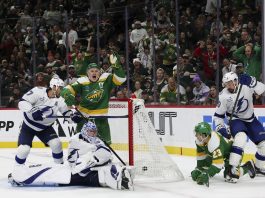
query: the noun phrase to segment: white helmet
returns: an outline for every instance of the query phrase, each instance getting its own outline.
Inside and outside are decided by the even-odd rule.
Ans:
[[[235,80],[236,82],[235,87],[238,83],[238,77],[236,73],[232,72],[229,72],[225,74],[222,79],[222,86],[225,87],[225,84],[230,81],[233,81],[235,84]]]
[[[55,85],[56,89],[59,87],[64,87],[64,83],[60,78],[56,77],[55,77],[51,79],[50,82],[50,88],[53,88]]]

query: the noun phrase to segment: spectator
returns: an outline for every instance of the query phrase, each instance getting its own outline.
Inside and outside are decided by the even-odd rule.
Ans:
[[[237,49],[233,54],[234,58],[238,61],[242,62],[245,67],[245,72],[250,75],[255,77],[258,80],[262,79],[261,78],[262,69],[261,66],[261,47],[259,46],[253,46],[253,44],[249,43]]]
[[[141,88],[141,82],[140,81],[136,81],[134,87],[135,91],[132,93],[136,96],[134,97],[141,99],[142,98],[142,94],[143,90]]]
[[[6,107],[11,108],[16,108],[18,107],[18,103],[20,100],[22,96],[21,91],[20,93],[20,89],[16,88],[14,88],[12,94],[9,99],[8,103]]]
[[[203,70],[207,80],[215,80],[214,72],[215,72],[214,68],[214,64],[216,64],[216,59],[217,55],[215,50],[215,46],[214,43],[207,43],[206,46],[207,47],[205,51],[205,42],[200,40],[199,45],[196,49],[195,48],[194,55],[196,58],[200,58],[203,63]],[[220,54],[223,58],[227,53],[227,52],[225,48],[224,48],[221,44],[219,48],[220,52]]]
[[[209,95],[208,95],[206,100],[204,104],[207,105],[216,106],[217,104],[217,100],[218,96],[216,86],[214,85],[213,84],[210,88],[210,90]]]
[[[120,91],[117,91],[116,95],[116,99],[126,99],[127,98],[125,94],[122,90],[118,90]]]
[[[207,2],[205,8],[205,12],[209,14],[215,14],[217,9],[217,1],[219,0],[207,0]],[[221,1],[219,1],[220,9],[221,7]]]
[[[68,46],[71,53],[73,50],[73,44],[75,44],[75,43],[78,39],[78,35],[75,29],[75,27],[71,22],[69,25],[68,40]],[[65,46],[67,46],[66,43],[66,32],[64,32],[62,39]]]
[[[138,49],[138,45],[141,40],[148,37],[148,35],[146,29],[142,28],[141,23],[138,19],[137,21],[135,21],[134,25],[134,29],[132,31],[130,35],[130,41],[134,48],[137,49]]]
[[[148,75],[148,73],[146,69],[144,68],[143,67],[139,59],[140,58],[135,58],[133,61],[133,65],[134,65],[133,69],[131,73],[132,77],[131,78],[133,86],[135,82],[138,81],[142,83],[144,79],[144,77]]]
[[[174,77],[169,77],[168,82],[168,84],[163,87],[160,94],[160,102],[163,104],[178,104],[178,97],[180,97],[180,104],[187,104],[187,100],[185,88],[183,86],[179,85],[178,88]]]
[[[75,66],[73,65],[69,65],[68,68],[68,75],[67,79],[64,80],[65,85],[71,84],[77,81],[78,78],[75,71]]]
[[[153,97],[158,97],[156,98],[157,102],[158,100],[159,99],[162,88],[167,84],[168,84],[166,78],[165,79],[165,74],[164,69],[160,68],[158,68],[156,72],[156,95]]]
[[[199,76],[195,76],[193,79],[194,86],[193,90],[194,98],[191,100],[192,104],[199,105],[200,105],[204,104],[209,94],[210,88],[202,82]]]
[[[236,66],[238,65],[236,65],[232,63],[231,63],[229,59],[225,58],[224,60],[223,58],[223,62],[222,75],[223,76],[227,73],[233,71],[231,72],[236,72]]]

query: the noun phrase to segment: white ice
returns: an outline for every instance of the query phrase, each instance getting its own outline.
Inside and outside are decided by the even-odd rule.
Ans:
[[[171,156],[178,165],[184,175],[185,179],[184,181],[169,183],[157,183],[135,184],[135,191],[119,191],[106,188],[73,187],[12,187],[7,181],[7,176],[12,170],[16,149],[0,149],[0,197],[3,198],[25,198],[74,198],[122,198],[188,198],[248,198],[265,198],[265,177],[258,177],[251,179],[246,175],[240,179],[237,184],[225,183],[221,173],[210,179],[210,184],[209,188],[205,186],[200,186],[193,182],[190,176],[190,172],[195,168],[196,160],[194,157],[176,156]],[[52,161],[49,148],[45,149],[32,149],[27,162],[29,164],[48,162]]]

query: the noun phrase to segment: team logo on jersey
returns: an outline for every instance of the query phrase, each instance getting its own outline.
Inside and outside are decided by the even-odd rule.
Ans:
[[[103,95],[104,91],[103,89],[97,89],[99,90],[94,90],[91,92],[87,94],[87,98],[90,102],[95,103],[99,102],[101,99]]]
[[[44,101],[45,97],[42,97],[38,99],[41,101]]]
[[[237,105],[236,112],[239,113],[245,112],[248,108],[249,104],[249,101],[248,100],[243,97],[245,96],[242,97],[238,100]]]
[[[44,117],[48,117],[53,115],[54,113],[54,112],[51,106],[40,105],[42,106],[33,107],[30,111],[30,113],[37,112],[35,111],[40,110],[43,114],[44,115],[46,116]]]

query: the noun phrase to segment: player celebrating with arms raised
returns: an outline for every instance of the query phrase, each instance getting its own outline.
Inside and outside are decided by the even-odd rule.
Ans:
[[[65,99],[68,106],[76,105],[75,96],[80,96],[81,100],[78,107],[79,111],[83,113],[87,118],[91,115],[96,116],[105,116],[108,112],[109,101],[111,94],[112,89],[116,86],[120,85],[127,80],[126,79],[124,71],[117,57],[113,53],[110,57],[110,62],[112,66],[114,74],[109,73],[105,73],[101,74],[100,67],[96,63],[92,63],[88,65],[87,72],[87,76],[79,78],[76,82],[72,84],[65,87],[61,94]],[[99,136],[109,144],[111,143],[110,130],[108,120],[107,118],[96,118],[95,121],[99,131]],[[79,123],[76,130],[78,133],[85,122],[85,120]]]
[[[23,121],[21,129],[18,140],[18,147],[17,154],[15,160],[17,165],[24,164],[32,146],[32,142],[34,137],[36,136],[44,143],[50,146],[55,163],[63,163],[63,157],[62,146],[57,134],[52,126],[56,119],[52,116],[57,116],[57,112],[61,112],[64,116],[70,116],[67,121],[73,122],[71,121],[79,122],[82,118],[75,114],[70,110],[69,110],[62,97],[60,97],[60,92],[63,86],[64,86],[64,82],[58,77],[53,77],[50,82],[50,87],[48,88],[41,86],[37,86],[32,89],[25,94],[23,96],[21,100],[18,104],[19,109],[23,111]]]
[[[83,125],[81,132],[71,137],[68,150],[68,163],[62,164],[45,165],[21,166],[16,167],[12,174],[9,174],[8,178],[9,182],[14,186],[43,185],[64,185],[71,186],[75,185],[95,187],[109,187],[113,189],[122,190],[124,189],[133,190],[133,184],[130,172],[125,166],[121,166],[117,164],[112,163],[112,153],[104,143],[104,142],[97,137],[97,128],[95,124],[89,121]]]
[[[232,144],[232,141],[229,141],[221,136],[221,135],[212,130],[210,125],[205,122],[201,122],[196,125],[194,130],[196,139],[195,141],[196,145],[197,157],[197,165],[196,169],[191,172],[192,179],[197,182],[197,184],[201,185],[205,184],[209,187],[209,178],[212,177],[221,171],[222,168],[225,168],[224,175],[226,181],[230,182],[230,178],[228,174],[229,166],[228,160]],[[237,168],[241,171],[240,172],[241,176],[248,173],[251,178],[255,178],[255,169],[252,161],[249,161],[242,166]]]
[[[257,147],[257,151],[255,155],[255,165],[257,173],[264,174],[265,176],[265,134],[264,129],[262,125],[257,119],[254,113],[253,98],[254,93],[261,95],[265,90],[265,85],[254,78],[246,74],[241,74],[239,80],[237,75],[233,72],[230,72],[225,74],[222,80],[224,88],[219,96],[219,102],[216,109],[214,116],[217,132],[220,132],[223,136],[227,136],[228,132],[225,126],[224,121],[225,115],[232,118],[231,119],[229,124],[231,133],[234,139],[229,159],[230,169],[228,173],[231,178],[231,182],[236,182],[240,175],[240,170],[237,168],[241,161],[244,152],[244,148],[247,142],[248,137]]]

